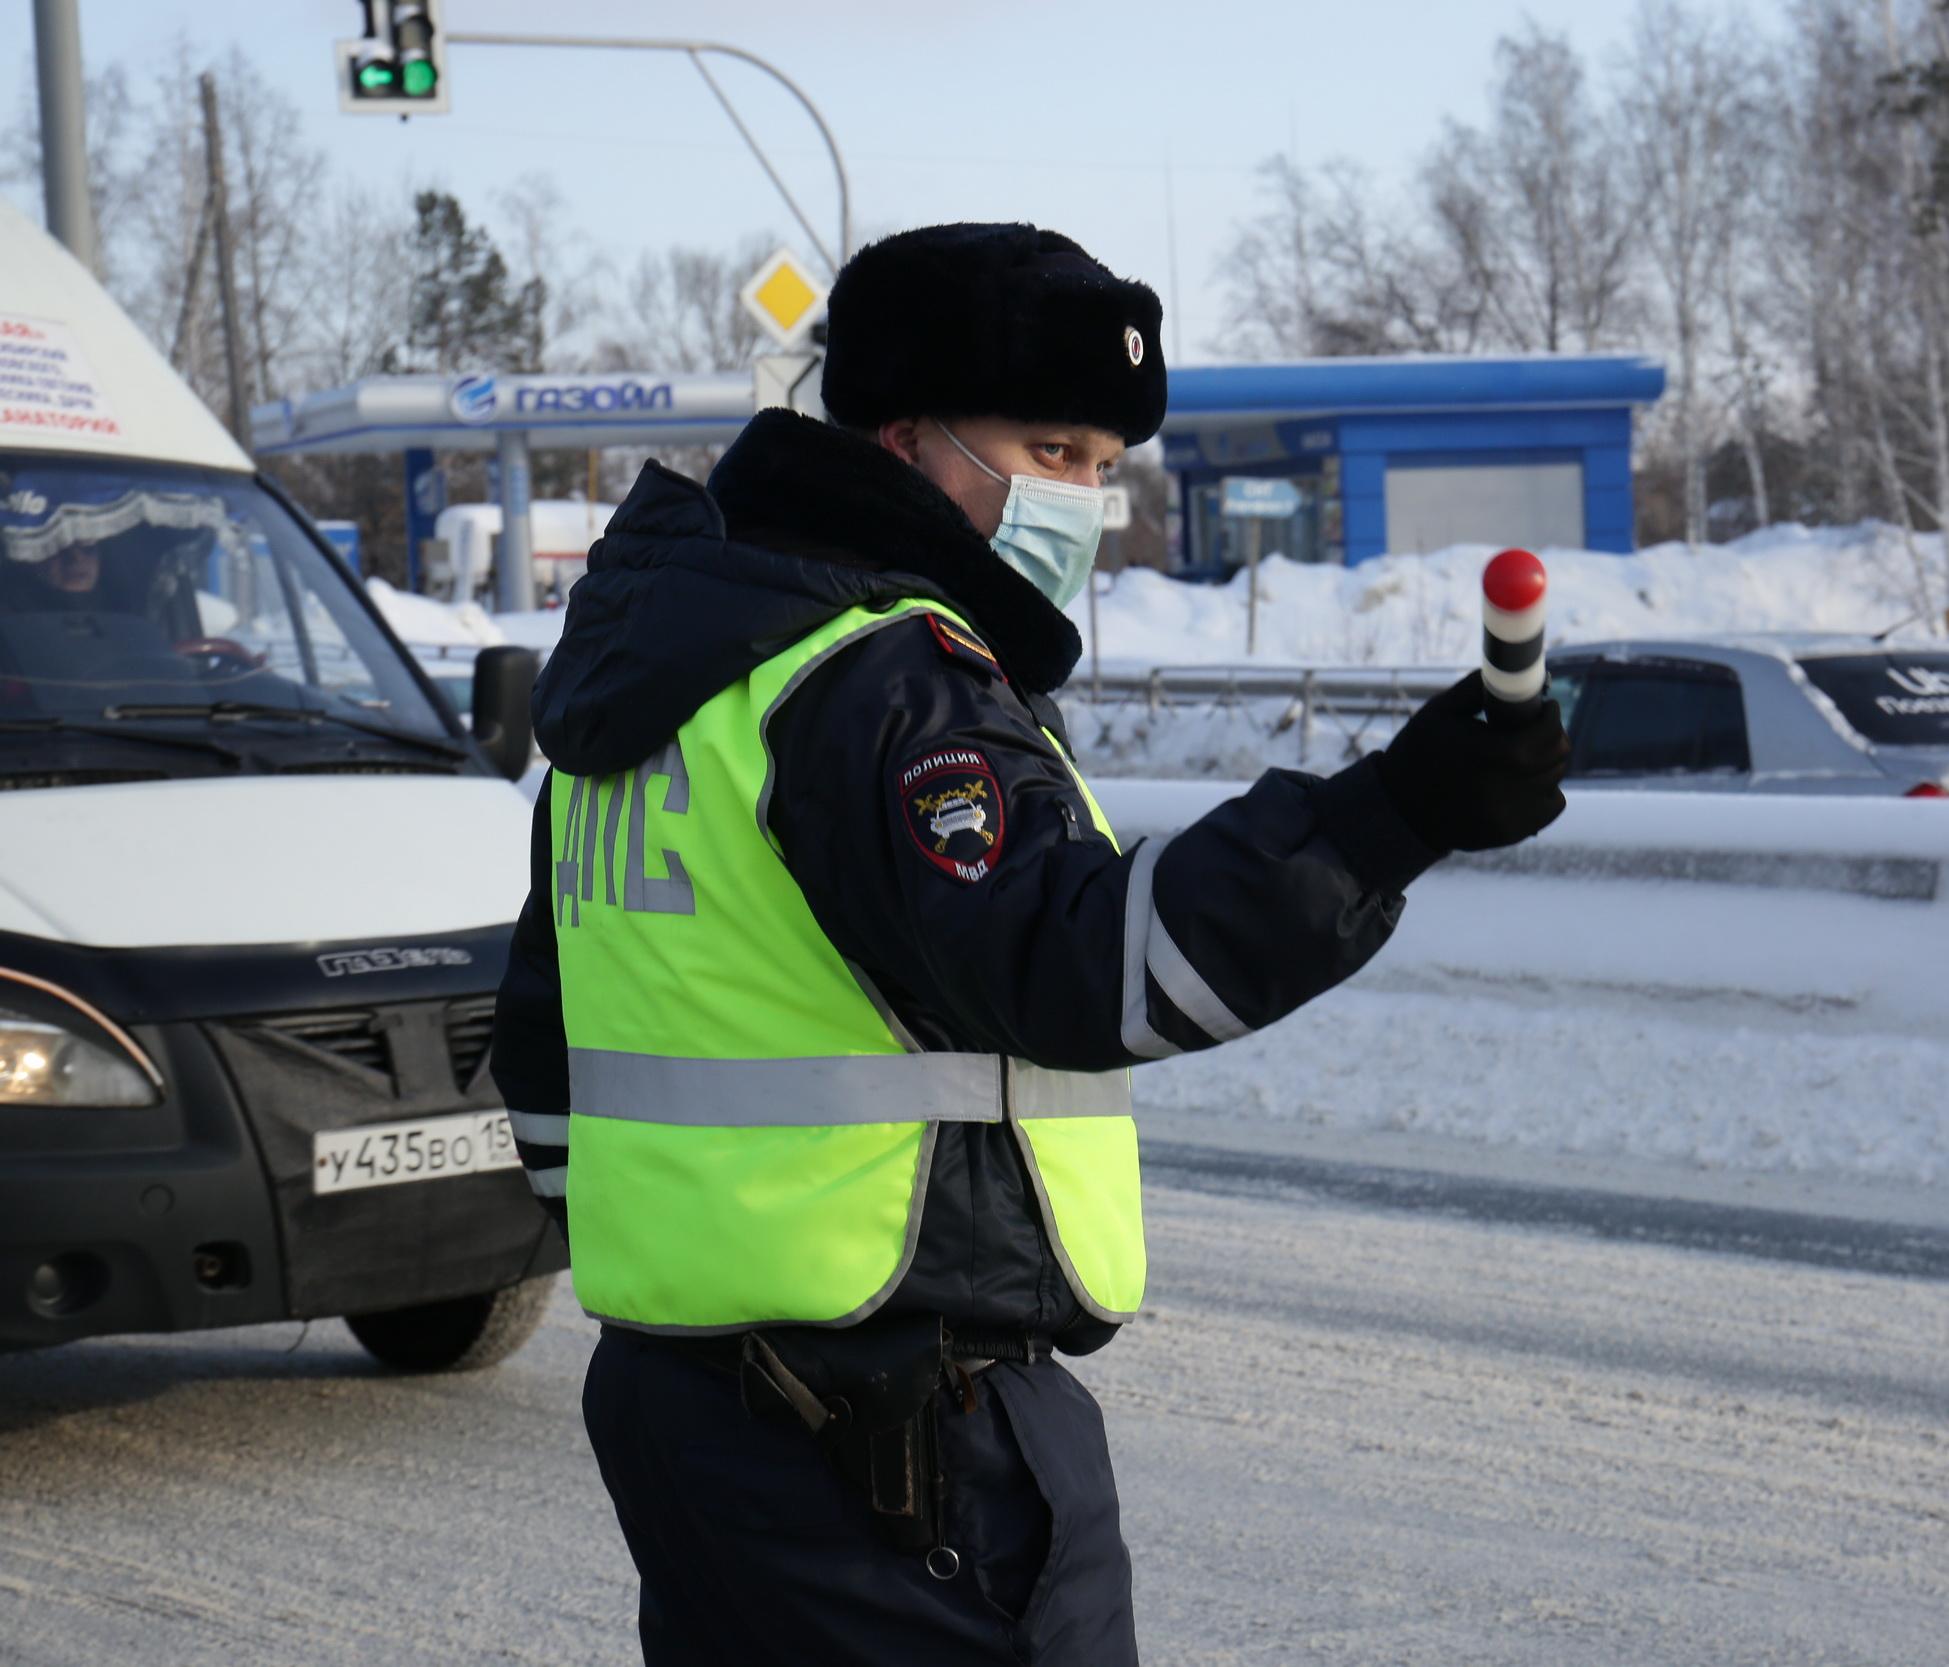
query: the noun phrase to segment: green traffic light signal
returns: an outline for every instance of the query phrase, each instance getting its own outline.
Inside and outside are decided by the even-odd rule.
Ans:
[[[439,24],[441,0],[359,0],[365,26],[359,38],[338,42],[340,105],[342,111],[370,114],[445,114],[448,100]]]

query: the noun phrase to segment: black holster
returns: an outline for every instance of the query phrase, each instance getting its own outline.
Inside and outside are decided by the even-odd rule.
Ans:
[[[936,1389],[942,1384],[947,1361],[943,1326],[938,1316],[920,1316],[840,1330],[799,1327],[755,1331],[744,1335],[739,1376],[744,1405],[754,1416],[801,1426],[820,1442],[841,1476],[866,1499],[884,1536],[898,1549],[924,1553],[942,1544],[944,1483],[939,1456]]]

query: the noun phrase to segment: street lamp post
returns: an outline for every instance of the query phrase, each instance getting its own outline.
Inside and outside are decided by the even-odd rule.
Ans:
[[[743,48],[715,42],[631,37],[594,37],[492,32],[453,32],[445,36],[448,45],[467,45],[679,52],[688,56],[829,268],[836,273],[851,252],[851,233],[849,183],[836,142],[822,115],[802,89],[774,65]],[[767,73],[797,99],[817,128],[832,159],[838,190],[839,236],[836,256],[821,238],[703,60],[708,53],[742,60]]]

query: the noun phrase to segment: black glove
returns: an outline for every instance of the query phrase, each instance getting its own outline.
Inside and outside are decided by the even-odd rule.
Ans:
[[[1378,760],[1383,789],[1411,830],[1428,847],[1442,851],[1475,851],[1517,844],[1550,824],[1566,807],[1561,788],[1570,749],[1557,702],[1547,699],[1530,719],[1514,728],[1492,727],[1480,719],[1486,697],[1479,672],[1473,672],[1416,711]]]

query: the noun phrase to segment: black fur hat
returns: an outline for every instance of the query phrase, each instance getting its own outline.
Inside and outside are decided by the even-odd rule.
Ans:
[[[1026,224],[963,223],[914,229],[885,238],[855,253],[839,274],[829,297],[823,399],[830,417],[849,427],[868,428],[898,417],[999,415],[1031,420],[1081,422],[1110,431],[1134,445],[1157,432],[1166,410],[1167,378],[1159,337],[1162,310],[1156,294],[1142,283],[1117,278],[1067,237]]]

